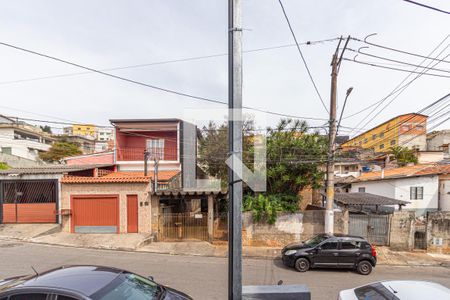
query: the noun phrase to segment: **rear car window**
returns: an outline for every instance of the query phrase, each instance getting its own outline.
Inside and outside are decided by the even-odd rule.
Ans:
[[[341,249],[359,249],[363,248],[363,242],[361,241],[357,241],[353,240],[351,241],[342,241],[341,244]]]
[[[373,284],[365,286],[355,289],[355,294],[358,300],[400,300],[396,296],[383,285],[380,283],[375,283],[377,284]]]
[[[337,245],[338,245],[337,241],[332,241],[334,242],[325,242],[325,243],[321,245],[321,249],[329,249],[329,250],[333,249],[337,249]]]

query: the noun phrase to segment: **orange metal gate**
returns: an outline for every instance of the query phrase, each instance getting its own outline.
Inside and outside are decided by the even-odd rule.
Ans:
[[[71,231],[75,233],[119,233],[119,195],[73,195],[71,198],[72,218],[71,227]]]
[[[3,223],[57,223],[57,180],[13,180],[11,181],[3,181],[0,185],[0,203],[2,204],[0,208],[0,221]]]

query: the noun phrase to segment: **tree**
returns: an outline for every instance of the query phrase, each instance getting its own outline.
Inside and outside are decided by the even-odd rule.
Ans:
[[[316,133],[308,133],[308,127],[306,122],[297,120],[286,119],[282,119],[274,129],[269,128],[267,132],[267,193],[255,195],[247,194],[244,198],[244,210],[248,211],[252,211],[256,221],[263,220],[270,224],[275,223],[277,212],[287,211],[292,212],[298,210],[300,198],[298,194],[302,189],[309,186],[316,189],[321,187],[324,175],[324,173],[321,169],[327,158],[327,138]]]
[[[0,170],[5,170],[9,169],[9,167],[6,163],[0,162]]]
[[[50,126],[46,125],[42,126],[40,126],[40,127],[42,131],[47,133],[52,134],[52,131]]]
[[[203,127],[200,133],[198,154],[198,162],[201,167],[208,175],[221,180],[222,188],[226,188],[228,180],[228,167],[225,162],[228,157],[228,127],[226,122],[221,124],[220,125],[214,122],[210,122],[208,125]],[[243,122],[243,159],[244,163],[248,164],[252,157],[251,149],[253,145],[253,134],[254,124],[253,120],[247,119]]]
[[[395,146],[390,148],[390,151],[399,166],[404,166],[408,164],[408,163],[412,163],[416,164],[418,161],[414,150],[406,147],[399,146]]]
[[[68,142],[62,141],[58,141],[53,144],[49,150],[50,151],[40,153],[39,155],[41,159],[47,162],[56,162],[61,160],[62,158],[72,156],[78,155],[82,154],[82,152],[76,144]]]

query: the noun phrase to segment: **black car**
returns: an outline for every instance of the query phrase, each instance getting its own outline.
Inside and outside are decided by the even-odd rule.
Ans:
[[[192,298],[185,294],[165,286],[157,284],[150,278],[146,278],[123,270],[110,267],[98,266],[66,266],[53,269],[40,274],[10,278],[0,281],[0,300],[96,300],[119,299],[147,300],[151,299],[184,300]]]
[[[320,234],[302,243],[291,244],[282,249],[282,258],[283,262],[286,266],[293,267],[300,272],[304,272],[311,268],[323,267],[328,268],[349,268],[356,269],[358,273],[365,275],[370,274],[377,261],[375,248],[368,243],[364,238],[356,236],[344,235],[334,234],[336,235]]]

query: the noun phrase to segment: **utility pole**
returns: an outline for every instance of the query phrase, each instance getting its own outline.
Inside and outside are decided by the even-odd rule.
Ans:
[[[350,39],[350,35],[346,41],[346,43],[339,57],[339,47],[342,41],[342,36],[333,55],[331,65],[332,66],[331,79],[330,109],[329,110],[330,114],[329,125],[329,139],[327,163],[326,199],[327,197],[326,205],[325,224],[324,228],[325,233],[332,234],[334,233],[334,166],[335,142],[337,130],[336,129],[336,114],[337,78],[343,55]]]
[[[229,201],[228,224],[228,299],[233,300],[238,300],[242,299],[242,196],[242,181],[233,170],[240,168],[239,163],[242,163],[242,39],[241,16],[241,0],[229,0],[228,17],[228,70],[229,76],[228,129],[229,153],[231,156],[231,167],[228,168],[229,191],[228,189]]]

